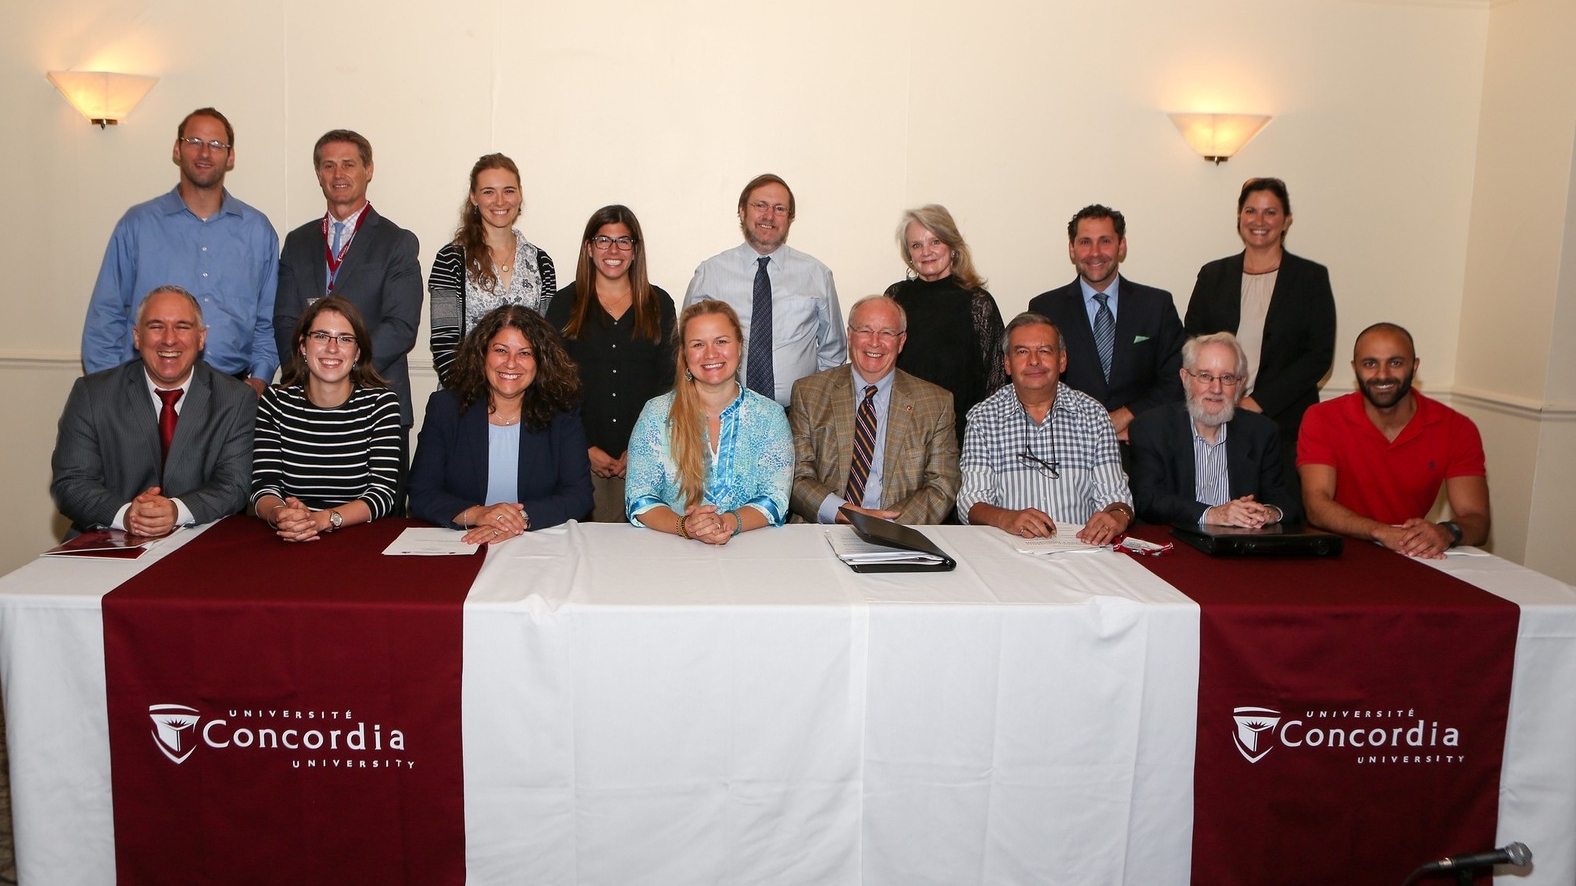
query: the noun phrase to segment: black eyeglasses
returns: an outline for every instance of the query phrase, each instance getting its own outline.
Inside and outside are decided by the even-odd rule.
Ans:
[[[1059,462],[1048,462],[1026,450],[1018,454],[1018,458],[1030,461],[1036,464],[1048,472],[1052,479],[1060,480],[1059,466]]]
[[[320,330],[312,330],[307,333],[307,338],[320,345],[327,345],[331,340],[344,347],[350,347],[357,343],[355,335],[348,333],[336,333]]]
[[[590,241],[597,249],[605,251],[612,249],[627,252],[632,250],[636,242],[633,238],[627,236],[615,238],[608,237],[603,235],[596,235]]]

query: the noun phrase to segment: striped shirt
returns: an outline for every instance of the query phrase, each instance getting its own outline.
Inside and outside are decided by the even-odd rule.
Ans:
[[[358,499],[367,502],[373,520],[392,512],[400,465],[400,406],[398,396],[392,389],[357,387],[345,403],[325,410],[310,403],[302,386],[271,387],[263,393],[257,414],[252,481],[254,505],[262,496],[296,497],[312,510],[336,507]]]
[[[430,347],[441,387],[447,385],[463,339],[479,320],[493,309],[510,304],[521,304],[544,316],[557,287],[555,266],[549,255],[514,231],[516,250],[510,286],[502,293],[487,289],[469,275],[463,249],[453,242],[442,247],[435,257],[429,275]]]
[[[1212,444],[1200,435],[1196,423],[1190,420],[1189,424],[1193,434],[1193,444],[1195,464],[1195,501],[1214,507],[1231,501],[1227,457],[1227,438],[1229,423],[1218,425],[1216,442]]]
[[[1122,465],[1116,436],[1107,411],[1095,399],[1058,381],[1054,403],[1044,422],[1035,422],[1021,404],[1011,383],[1006,385],[969,410],[960,463],[961,483],[957,501],[958,516],[967,523],[969,509],[978,502],[1012,510],[1036,507],[1058,521],[1081,524],[1113,502],[1133,503]]]

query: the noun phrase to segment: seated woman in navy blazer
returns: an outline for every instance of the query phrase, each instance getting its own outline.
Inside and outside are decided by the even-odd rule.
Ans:
[[[412,514],[418,518],[467,530],[464,541],[478,545],[506,540],[527,531],[554,526],[584,515],[592,509],[592,487],[586,441],[578,411],[579,377],[557,334],[540,315],[523,306],[502,306],[480,319],[461,345],[447,388],[430,396],[409,479]]]

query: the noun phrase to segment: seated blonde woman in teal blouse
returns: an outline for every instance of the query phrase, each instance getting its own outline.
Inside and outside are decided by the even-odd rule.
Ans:
[[[704,300],[687,307],[680,318],[679,357],[674,391],[649,400],[637,421],[630,440],[626,487],[626,513],[633,524],[712,544],[723,545],[740,532],[781,524],[787,518],[794,454],[785,412],[773,401],[743,388],[737,378],[743,339],[736,313],[722,301]]]

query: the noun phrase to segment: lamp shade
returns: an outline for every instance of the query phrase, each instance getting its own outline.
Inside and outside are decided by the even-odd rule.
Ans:
[[[1268,115],[1171,113],[1169,117],[1191,147],[1205,159],[1219,164],[1232,156],[1264,127],[1272,118]]]
[[[53,71],[46,74],[48,78],[83,116],[91,122],[100,125],[115,124],[127,116],[158,81],[156,77],[108,72]]]

